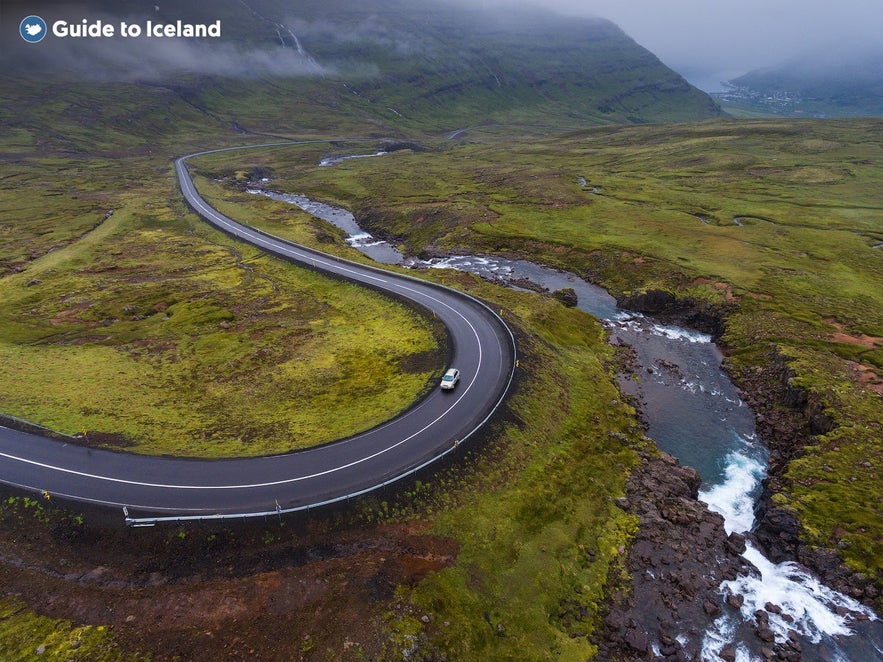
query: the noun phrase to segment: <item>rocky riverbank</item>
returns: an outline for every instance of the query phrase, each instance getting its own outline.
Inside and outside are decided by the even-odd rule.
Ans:
[[[750,563],[740,556],[745,550],[745,539],[737,534],[726,536],[721,517],[709,511],[698,499],[699,476],[692,468],[679,466],[677,460],[663,453],[658,456],[647,455],[629,480],[628,495],[618,505],[639,518],[639,530],[627,555],[626,569],[631,577],[610,587],[611,605],[600,636],[600,659],[623,660],[699,659],[703,635],[723,611],[742,607],[742,595],[721,595],[721,581],[754,572]],[[783,357],[776,353],[760,367],[738,371],[725,360],[723,365],[756,415],[757,433],[770,451],[769,472],[757,510],[757,529],[749,535],[773,562],[796,561],[815,573],[827,586],[879,610],[879,588],[872,579],[849,570],[835,550],[811,548],[805,541],[801,523],[786,509],[775,506],[772,496],[785,488],[783,478],[789,463],[802,455],[817,435],[829,433],[835,425],[819,401],[805,390],[794,386],[794,375]],[[620,299],[617,304],[675,324],[701,330],[719,341],[725,330],[726,317],[737,309],[731,304],[716,305],[679,298],[667,292],[653,291]],[[770,614],[780,614],[778,605],[769,604],[756,612],[752,623],[758,651],[772,659],[801,660],[800,642],[794,637],[776,644],[770,625]],[[722,660],[734,660],[736,653],[733,646],[726,646],[718,652]],[[854,618],[868,618],[855,612]]]
[[[745,539],[739,534],[726,535],[723,517],[710,511],[697,497],[701,479],[695,469],[680,466],[676,459],[665,453],[644,453],[642,465],[630,477],[626,497],[617,501],[618,506],[640,518],[639,528],[627,556],[626,567],[630,577],[621,584],[612,586],[611,606],[603,624],[599,648],[599,660],[698,659],[704,633],[722,612],[723,602],[719,594],[720,582],[750,572],[750,567],[740,555],[745,550]]]
[[[831,588],[857,599],[879,611],[883,608],[883,587],[876,579],[849,570],[835,549],[814,548],[807,544],[802,525],[791,511],[774,505],[773,496],[784,489],[784,476],[790,462],[802,456],[808,447],[816,444],[816,436],[830,433],[836,423],[824,412],[823,404],[808,391],[793,385],[795,374],[788,366],[783,356],[771,350],[770,355],[761,367],[739,370],[725,360],[722,367],[728,372],[756,416],[756,426],[759,437],[770,451],[769,462],[763,493],[757,505],[757,525],[752,535],[762,550],[773,562],[796,561],[807,567]],[[665,321],[707,332],[718,342],[725,331],[726,318],[737,310],[736,303],[712,304],[658,290],[652,290],[617,300],[621,307],[656,316]]]
[[[808,568],[828,586],[879,611],[883,606],[881,587],[875,579],[852,571],[845,566],[835,549],[815,548],[807,544],[801,523],[790,511],[774,504],[773,496],[785,489],[784,478],[789,463],[803,455],[807,448],[817,444],[816,436],[830,432],[834,428],[835,422],[824,413],[822,405],[813,395],[793,384],[794,375],[781,355],[771,354],[763,369],[733,371],[734,378],[744,390],[745,398],[756,414],[758,433],[771,452],[768,474],[757,510],[757,524],[753,536],[772,562],[795,560]]]

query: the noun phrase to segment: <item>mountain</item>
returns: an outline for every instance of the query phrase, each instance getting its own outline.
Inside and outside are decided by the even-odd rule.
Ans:
[[[50,34],[40,45],[25,44],[16,34],[20,18],[35,12],[31,3],[4,3],[2,43],[6,74],[31,82],[38,75],[58,83],[102,82],[164,86],[194,105],[251,131],[278,132],[280,121],[290,126],[300,106],[307,118],[354,114],[375,126],[444,130],[485,122],[569,125],[697,120],[721,116],[720,107],[607,20],[563,16],[538,9],[491,10],[453,3],[404,0],[221,0],[211,3],[186,0],[169,6],[159,0],[119,2],[93,0],[87,3],[41,6],[40,13],[50,27],[54,22],[120,24],[221,22],[222,36],[216,39],[110,38],[60,38]]]
[[[770,111],[779,114],[793,116],[818,116],[843,117],[883,116],[883,52],[841,56],[836,48],[823,53],[818,53],[775,67],[752,71],[729,82],[730,89],[719,97],[723,102]]]

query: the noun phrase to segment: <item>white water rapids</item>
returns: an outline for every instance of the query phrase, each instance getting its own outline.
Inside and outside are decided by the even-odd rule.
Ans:
[[[706,633],[702,646],[702,657],[706,660],[718,660],[720,651],[735,640],[739,625],[753,621],[757,611],[767,611],[769,626],[778,644],[788,642],[794,632],[805,642],[824,647],[825,653],[819,651],[819,659],[839,660],[846,662],[851,659],[837,639],[853,635],[852,623],[858,618],[877,619],[873,611],[854,600],[825,586],[807,570],[792,562],[773,564],[749,541],[743,556],[758,570],[757,574],[726,581],[720,587],[722,592],[742,596],[743,600],[738,615],[725,613],[717,619],[712,630]],[[733,451],[727,456],[724,481],[700,491],[699,497],[713,510],[724,516],[726,532],[750,532],[754,525],[754,499],[752,495],[756,493],[765,474],[765,465],[745,452]],[[735,647],[736,661],[745,662],[761,658],[752,656],[744,642]],[[882,650],[869,641],[878,655]],[[747,449],[751,440],[745,440]]]

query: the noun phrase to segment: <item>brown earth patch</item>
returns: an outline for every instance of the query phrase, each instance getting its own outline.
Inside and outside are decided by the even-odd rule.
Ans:
[[[5,595],[15,594],[40,614],[72,620],[76,624],[109,625],[122,648],[156,660],[357,660],[382,658],[388,642],[384,618],[401,613],[420,618],[394,599],[396,586],[413,584],[453,563],[459,551],[455,541],[427,534],[425,522],[347,528],[332,516],[250,526],[167,528],[133,530],[111,525],[85,525],[59,522],[35,526],[29,511],[7,511],[0,522],[0,581]]]
[[[878,347],[883,347],[883,337],[876,337],[865,334],[861,334],[857,335],[846,333],[846,325],[838,322],[833,318],[826,318],[824,321],[833,326],[837,331],[828,337],[835,342],[860,346],[869,349],[874,349]]]
[[[123,434],[97,431],[88,431],[81,439],[85,440],[88,445],[98,447],[104,447],[123,448],[135,446],[136,442],[132,441]]]
[[[399,362],[399,368],[403,373],[414,374],[421,373],[434,370],[440,367],[439,355],[437,351],[428,351],[405,355]]]
[[[88,309],[92,304],[88,302],[84,302],[59,312],[50,319],[50,323],[55,326],[77,322],[83,322],[79,319],[78,315]],[[94,326],[96,323],[90,323]]]
[[[864,387],[877,393],[883,396],[883,379],[873,367],[863,364],[852,362],[848,362],[853,372],[853,376],[858,383]]]

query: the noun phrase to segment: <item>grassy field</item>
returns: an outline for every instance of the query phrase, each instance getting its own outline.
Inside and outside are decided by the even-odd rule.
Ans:
[[[203,226],[178,200],[168,165],[159,169],[146,160],[114,165],[98,160],[75,165],[60,159],[55,166],[43,159],[14,174],[18,187],[4,190],[1,203],[10,250],[7,275],[0,280],[0,410],[71,435],[86,429],[90,442],[124,447],[139,452],[218,457],[275,453],[325,442],[372,427],[404,409],[429,386],[440,368],[443,331],[407,307],[366,290],[286,265]],[[304,232],[324,233],[304,219]],[[39,181],[55,182],[41,192]]]
[[[652,445],[642,435],[633,409],[621,401],[614,377],[617,360],[601,326],[584,312],[566,308],[552,298],[491,286],[465,274],[434,274],[446,283],[492,302],[519,332],[520,364],[517,389],[505,417],[479,447],[463,443],[459,461],[426,482],[413,484],[406,493],[372,497],[355,506],[345,525],[355,531],[401,522],[451,543],[458,551],[452,565],[419,583],[400,586],[389,600],[378,599],[374,618],[382,622],[387,659],[399,659],[419,636],[421,649],[459,659],[499,658],[584,660],[596,650],[588,637],[600,622],[607,578],[620,576],[623,551],[637,522],[614,504],[613,499],[624,494],[627,473],[638,461],[638,449],[650,451]],[[46,645],[46,655],[69,655],[58,659],[146,659],[146,655],[118,649],[113,630],[103,627],[82,627],[36,614],[11,598],[0,604],[9,613],[0,630],[0,648],[14,658]],[[3,506],[4,527],[10,517],[47,519],[40,503],[19,501]],[[215,540],[217,531],[197,528],[167,532],[167,550],[173,555],[180,545],[179,536]],[[297,539],[297,530],[276,526],[266,528],[267,540]],[[323,654],[321,645],[310,659],[359,659],[353,651]],[[359,581],[347,574],[348,591],[362,592]],[[410,605],[431,617],[429,625],[414,617]],[[76,639],[88,654],[80,657],[69,647]],[[58,537],[70,529],[54,523],[52,529]],[[327,526],[318,517],[313,527]],[[62,511],[51,510],[54,518],[62,517]],[[311,633],[321,643],[321,632]]]
[[[883,455],[880,397],[883,381],[883,198],[879,184],[883,175],[879,120],[831,121],[759,120],[668,126],[600,128],[561,136],[518,138],[474,130],[455,140],[426,144],[433,149],[424,153],[395,152],[383,158],[347,161],[332,168],[318,168],[316,154],[280,149],[261,162],[277,178],[270,186],[350,207],[366,228],[388,232],[413,253],[431,246],[442,250],[514,254],[578,272],[620,295],[656,288],[710,302],[739,304],[728,320],[725,339],[735,371],[761,369],[772,352],[786,357],[796,376],[794,382],[817,398],[838,426],[790,467],[779,503],[799,514],[810,544],[837,548],[852,568],[874,575],[883,565],[883,524],[879,517]],[[253,155],[240,154],[212,164],[232,171],[255,166]]]

